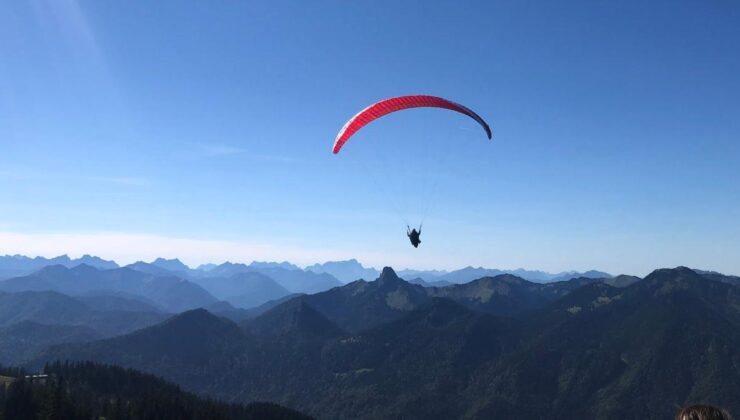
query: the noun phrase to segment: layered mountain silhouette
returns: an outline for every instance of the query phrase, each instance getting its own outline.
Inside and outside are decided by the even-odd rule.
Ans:
[[[35,362],[58,359],[93,360],[145,370],[184,386],[188,390],[237,401],[274,401],[326,418],[457,418],[462,417],[571,419],[576,418],[670,418],[679,406],[697,402],[715,404],[740,413],[737,397],[740,385],[740,289],[729,281],[681,267],[655,271],[643,280],[621,279],[617,288],[605,280],[585,278],[539,285],[510,275],[484,278],[466,285],[430,289],[403,281],[390,269],[384,269],[376,282],[358,281],[322,293],[295,297],[239,324],[199,310],[184,313],[154,327],[108,340],[55,346]]]
[[[28,274],[48,266],[57,265],[61,265],[70,268],[78,265],[83,264],[102,269],[111,269],[118,268],[118,264],[112,261],[107,261],[96,256],[85,255],[77,259],[73,259],[65,255],[53,258],[36,257],[32,258],[20,255],[4,256],[0,256],[0,280],[4,279]]]
[[[398,271],[399,277],[418,284],[434,286],[440,286],[465,283],[484,277],[493,277],[505,274],[511,274],[529,281],[541,283],[563,281],[580,277],[604,279],[612,277],[610,274],[596,270],[591,270],[584,272],[571,271],[554,274],[542,271],[521,269],[511,270],[504,270],[470,266],[461,269],[452,271],[428,270],[415,270],[407,269]],[[346,283],[361,279],[368,280],[377,278],[380,272],[373,268],[367,268],[354,259],[342,261],[331,261],[321,264],[308,265],[305,270],[320,273],[327,273]]]
[[[200,285],[212,294],[218,298],[227,301],[236,307],[245,308],[250,308],[258,306],[271,300],[278,299],[291,294],[291,292],[274,280],[266,275],[258,272],[248,271],[240,273],[234,274],[228,277],[202,277],[191,280]]]
[[[287,269],[283,267],[274,267],[269,266],[265,267],[250,267],[249,270],[258,272],[271,278],[283,287],[293,293],[315,293],[335,287],[342,286],[341,282],[331,275],[326,273],[322,273],[318,274],[313,272],[296,269]]]
[[[489,268],[469,266],[458,270],[443,273],[433,272],[430,274],[426,272],[416,272],[410,277],[418,277],[428,282],[439,281],[443,281],[460,284],[484,277],[495,277],[501,275],[508,274],[516,276],[529,281],[540,283],[563,281],[575,278],[583,277],[597,279],[613,277],[610,274],[595,270],[583,272],[572,271],[553,274],[541,271],[520,269],[510,270],[491,269]]]
[[[24,292],[12,293],[0,292],[0,327],[5,327],[25,321],[31,321],[43,324],[53,325],[85,326],[91,328],[102,336],[108,336],[117,335],[145,327],[162,321],[167,315],[154,311],[133,311],[114,306],[105,306],[109,301],[108,297],[89,296],[80,298],[72,297],[55,292]],[[135,301],[130,305],[137,305]]]
[[[434,297],[448,298],[471,309],[494,314],[510,316],[534,310],[565,295],[584,284],[600,280],[582,278],[544,284],[530,282],[509,274],[504,274],[493,277],[486,277],[464,284],[441,287],[426,287],[403,280],[390,268],[385,268],[377,280],[369,282],[360,280],[320,293],[300,297],[346,331],[356,332],[398,319],[412,310],[427,302]]]
[[[40,292],[0,292],[0,364],[18,364],[34,358],[38,352],[53,344],[86,341],[128,333],[163,321],[169,316],[138,301],[115,296],[85,296],[73,297],[50,291]]]
[[[132,296],[140,296],[158,304],[163,310],[174,312],[200,307],[218,300],[201,287],[191,282],[169,274],[162,275],[150,274],[128,268],[122,268],[107,270],[102,270],[83,264],[70,269],[60,265],[48,266],[30,275],[8,279],[0,282],[0,291],[55,291],[66,294],[73,295],[85,294],[97,291],[107,291],[127,293]]]
[[[177,259],[158,258],[151,262],[141,261],[127,265],[126,269],[156,277],[184,280],[202,287],[217,299],[226,301],[238,308],[248,309],[293,293],[318,293],[360,279],[368,281],[378,277],[380,272],[372,268],[365,268],[358,260],[334,261],[308,266],[305,270],[288,262],[254,262],[246,264],[228,262],[221,264],[205,264],[193,269]],[[401,277],[425,287],[442,287],[453,284],[462,284],[484,277],[493,277],[504,274],[512,274],[527,280],[541,283],[580,277],[609,279],[611,275],[593,270],[585,273],[567,272],[556,274],[521,269],[506,270],[467,267],[456,271],[435,271],[401,270]],[[109,272],[120,267],[114,262],[87,255],[77,259],[73,259],[65,255],[53,258],[15,256],[0,257],[0,280],[16,277],[38,277],[38,271],[50,271],[51,276],[64,276],[64,272],[51,270],[51,266],[61,266],[72,269],[82,265]],[[13,288],[6,284],[7,290],[55,290],[73,294],[80,293],[76,290],[62,289],[36,282],[29,282],[29,288]],[[159,305],[162,310],[179,311],[197,307],[189,304],[182,306],[166,304]],[[130,289],[123,291],[118,288],[104,290],[108,293],[131,293]],[[241,276],[246,280],[234,280],[234,276]],[[171,296],[183,297],[179,292]]]
[[[305,271],[294,265],[287,262],[278,263],[270,262],[254,262],[249,265],[245,264],[228,262],[218,265],[209,265],[203,268],[193,270],[183,264],[178,260],[165,260],[160,258],[151,263],[140,262],[127,266],[135,270],[160,275],[167,273],[181,277],[200,284],[207,284],[213,287],[219,283],[226,283],[236,276],[243,276],[251,274],[255,280],[259,274],[272,280],[279,286],[288,291],[284,294],[295,293],[314,293],[342,285],[342,283],[330,274]],[[243,295],[248,291],[232,289],[225,295],[234,296]],[[264,292],[274,298],[274,292],[266,291]],[[274,289],[273,285],[268,286]]]

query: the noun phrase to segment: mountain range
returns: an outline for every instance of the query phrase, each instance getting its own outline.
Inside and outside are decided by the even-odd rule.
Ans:
[[[509,270],[492,269],[480,267],[473,267],[469,266],[461,269],[452,271],[436,270],[417,270],[407,269],[398,271],[398,275],[408,281],[415,281],[422,284],[441,285],[460,283],[465,283],[483,277],[492,277],[503,274],[511,274],[530,281],[543,283],[548,282],[567,280],[578,277],[601,278],[608,278],[613,276],[607,273],[595,270],[583,272],[571,271],[554,274],[542,271],[521,269]],[[307,266],[305,270],[320,273],[328,273],[345,283],[360,279],[369,280],[377,278],[381,272],[373,268],[366,268],[355,259],[342,261],[333,261]]]
[[[54,291],[70,295],[88,294],[103,291],[122,293],[146,299],[157,304],[165,311],[174,312],[200,307],[214,302],[218,300],[200,286],[194,283],[167,273],[151,274],[126,267],[103,270],[84,264],[71,268],[60,265],[48,266],[32,274],[0,281],[0,291],[12,292],[27,291]]]
[[[162,323],[118,337],[52,346],[28,366],[59,359],[90,360],[135,368],[161,376],[195,392],[230,401],[272,401],[324,418],[624,418],[647,419],[670,418],[678,407],[698,401],[740,411],[740,291],[731,277],[680,268],[655,270],[644,279],[626,277],[595,279],[585,277],[545,284],[531,282],[509,274],[481,278],[467,284],[436,288],[407,283],[387,267],[375,281],[360,280],[316,294],[297,296],[238,322],[198,309],[176,315]]]
[[[253,274],[252,278],[255,279],[262,275],[263,283],[266,277],[270,279],[276,284],[268,286],[274,289],[276,285],[285,289],[289,293],[313,293],[342,285],[340,281],[329,274],[323,273],[318,274],[310,271],[305,271],[288,263],[276,263],[254,262],[250,264],[232,263],[228,262],[218,265],[211,265],[204,269],[191,269],[176,259],[166,260],[160,258],[151,263],[139,262],[131,264],[125,267],[138,271],[156,275],[173,275],[200,284],[220,287],[220,291],[214,294],[227,295],[231,296],[243,294],[244,290],[237,288],[225,289],[227,283],[235,284],[230,278],[239,275]]]
[[[41,269],[48,266],[59,265],[70,268],[82,264],[102,269],[110,269],[119,268],[118,264],[112,261],[107,261],[95,256],[85,255],[77,259],[73,259],[65,255],[52,258],[46,258],[38,256],[33,258],[20,255],[6,255],[0,257],[0,280],[12,277],[25,275]]]
[[[290,277],[290,273],[300,272],[325,275],[330,277],[307,276],[309,283],[313,281],[316,285],[305,287],[306,290],[291,290],[295,292],[311,293],[322,287],[333,286],[361,279],[368,280],[376,279],[381,272],[374,268],[365,267],[355,259],[340,261],[331,261],[320,264],[309,265],[302,269],[298,266],[289,262],[265,262],[255,261],[249,264],[227,262],[222,264],[203,264],[193,269],[177,259],[158,258],[149,263],[139,261],[127,267],[152,274],[172,274],[186,278],[208,276],[228,276],[246,271],[272,272],[279,276]],[[505,270],[470,266],[457,270],[450,271],[440,270],[420,270],[406,269],[398,271],[399,276],[407,280],[420,279],[428,283],[463,283],[483,277],[504,274],[512,274],[527,280],[540,283],[564,280],[578,277],[607,278],[612,276],[602,271],[592,270],[583,272],[567,271],[553,274],[544,271],[519,269]],[[117,263],[88,255],[74,260],[65,255],[52,258],[37,257],[33,258],[19,255],[0,256],[0,279],[29,274],[49,265],[62,265],[69,268],[82,264],[102,269],[112,269],[120,267]],[[304,287],[299,283],[298,288]]]

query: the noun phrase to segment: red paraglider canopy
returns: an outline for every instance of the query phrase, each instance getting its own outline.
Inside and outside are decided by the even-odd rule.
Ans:
[[[490,140],[493,136],[490,128],[486,122],[478,115],[467,107],[440,97],[425,95],[413,95],[409,96],[401,96],[383,100],[372,105],[364,109],[349,120],[341,129],[336,138],[333,148],[333,153],[336,155],[353,134],[372,121],[390,113],[410,108],[425,107],[434,107],[447,109],[461,113],[472,118],[482,126]]]

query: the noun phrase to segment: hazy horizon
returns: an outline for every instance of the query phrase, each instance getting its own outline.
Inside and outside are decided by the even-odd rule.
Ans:
[[[613,276],[624,275],[631,275],[643,278],[655,270],[664,269],[672,269],[680,266],[667,267],[656,267],[643,273],[613,272],[595,267],[551,271],[535,267],[520,266],[516,267],[486,266],[475,266],[471,265],[440,268],[424,268],[408,266],[395,266],[388,264],[372,265],[353,257],[337,260],[319,260],[299,262],[283,259],[262,259],[236,256],[232,259],[210,259],[196,260],[184,259],[177,256],[168,256],[158,255],[141,258],[118,259],[113,257],[106,257],[92,253],[80,253],[76,254],[62,253],[41,255],[37,254],[4,254],[0,253],[0,257],[21,257],[34,258],[39,257],[49,259],[65,256],[73,260],[79,259],[86,256],[100,258],[107,261],[113,261],[121,267],[138,262],[152,263],[157,259],[162,258],[166,260],[178,260],[189,268],[194,270],[201,266],[210,264],[217,265],[227,263],[241,264],[264,263],[288,263],[294,265],[303,270],[313,265],[321,265],[325,263],[355,261],[364,268],[380,271],[385,267],[390,267],[396,271],[410,270],[415,271],[438,271],[447,273],[466,268],[478,268],[499,270],[505,272],[525,271],[534,272],[540,272],[550,275],[558,275],[570,273],[585,273],[589,271],[605,272]],[[734,276],[738,273],[716,271],[710,267],[689,267],[689,269],[718,272],[722,274]]]

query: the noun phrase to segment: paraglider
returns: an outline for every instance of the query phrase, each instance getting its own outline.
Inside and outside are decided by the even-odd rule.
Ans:
[[[418,246],[421,242],[420,239],[421,229],[421,225],[418,231],[415,228],[411,230],[409,230],[409,226],[407,224],[407,236],[408,236],[411,243],[414,247],[414,248],[418,248]]]
[[[394,112],[411,108],[426,107],[441,108],[455,111],[468,116],[473,119],[482,126],[488,138],[492,139],[492,133],[488,124],[478,115],[467,107],[440,97],[425,95],[413,95],[409,96],[401,96],[383,100],[369,106],[351,118],[342,128],[336,137],[332,152],[336,155],[353,134],[369,123],[383,116]]]
[[[345,123],[337,135],[332,150],[333,154],[337,154],[353,135],[369,123],[388,114],[398,111],[413,108],[426,107],[446,109],[460,113],[474,119],[483,129],[489,140],[493,137],[490,127],[480,116],[470,109],[458,103],[439,97],[427,95],[411,95],[409,96],[402,96],[386,99],[375,103],[362,110]],[[407,235],[412,245],[417,248],[420,243],[421,225],[418,231],[414,229],[410,230],[407,224]]]

